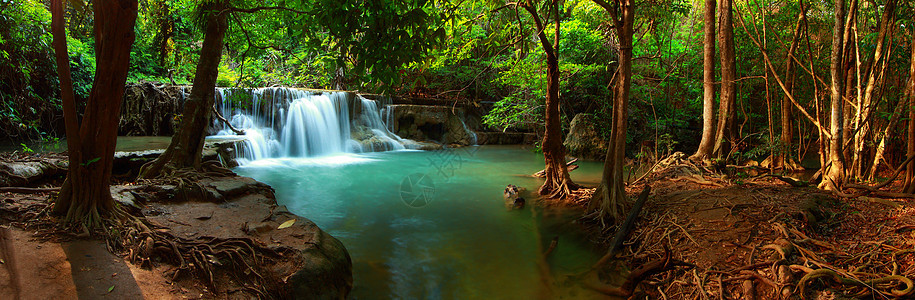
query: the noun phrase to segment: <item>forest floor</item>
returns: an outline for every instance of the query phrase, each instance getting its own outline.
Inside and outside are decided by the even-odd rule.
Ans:
[[[697,172],[695,166],[662,167],[626,189],[633,196],[647,185],[651,185],[651,193],[620,255],[622,262],[634,269],[664,256],[666,244],[674,259],[693,266],[673,266],[641,282],[640,291],[654,299],[797,299],[877,299],[914,298],[912,280],[915,272],[915,199],[882,199],[867,197],[841,198],[812,186],[796,187],[769,176],[738,179]],[[592,220],[589,227],[596,243],[606,244],[615,232],[615,228],[604,228]]]

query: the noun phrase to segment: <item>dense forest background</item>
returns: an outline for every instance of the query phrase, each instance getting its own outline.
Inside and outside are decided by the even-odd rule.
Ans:
[[[449,2],[427,1],[336,2],[310,1],[263,3],[232,1],[251,12],[231,14],[217,82],[222,87],[288,86],[321,89],[341,89],[415,97],[440,98],[470,101],[493,107],[483,122],[491,130],[543,132],[544,101],[547,90],[545,54],[539,43],[531,16],[504,2],[470,0]],[[731,148],[721,157],[734,162],[762,161],[774,153],[800,161],[815,161],[807,167],[817,167],[817,128],[789,101],[778,81],[788,86],[799,105],[815,117],[825,118],[828,111],[830,56],[835,9],[832,1],[808,3],[793,1],[739,1],[733,4],[733,33],[736,76]],[[693,153],[698,146],[702,129],[703,88],[703,1],[636,1],[631,95],[628,115],[627,157],[636,158],[679,151]],[[863,135],[862,155],[875,159],[879,147],[886,149],[885,158],[894,167],[905,158],[905,138],[912,18],[912,6],[906,2],[854,1],[848,4],[848,34],[844,67],[846,78],[845,130]],[[8,140],[52,140],[63,135],[58,83],[51,48],[50,13],[46,4],[37,0],[2,0],[0,10],[0,129]],[[602,121],[601,133],[609,138],[614,79],[619,49],[618,39],[607,14],[595,1],[561,1],[558,13],[559,27],[560,112],[564,131],[577,113],[587,113]],[[194,0],[147,0],[140,3],[128,81],[186,85],[192,82],[201,45],[200,10]],[[75,0],[67,7],[67,41],[78,104],[88,97],[95,71],[92,12],[84,10],[85,3]],[[764,51],[771,60],[772,70],[767,67]],[[720,86],[716,63],[716,89]]]

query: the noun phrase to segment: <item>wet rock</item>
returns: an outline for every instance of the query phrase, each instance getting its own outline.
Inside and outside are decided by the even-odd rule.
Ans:
[[[599,130],[601,121],[592,115],[581,113],[575,116],[572,121],[570,127],[570,131],[563,144],[568,151],[568,155],[591,160],[602,160],[606,154],[608,147],[608,141],[604,139]],[[605,121],[609,124],[609,119]]]
[[[465,113],[463,108],[455,108],[440,106],[416,105],[391,105],[387,107],[391,112],[391,117],[388,121],[394,133],[402,137],[419,141],[434,141],[446,144],[454,144],[464,146],[476,144],[476,134],[464,123]]]
[[[207,201],[182,201],[151,202],[144,211],[157,211],[161,213],[147,215],[148,219],[158,224],[169,225],[170,233],[180,238],[194,240],[218,238],[223,239],[251,239],[275,251],[284,253],[281,258],[274,260],[261,260],[257,268],[265,278],[277,279],[278,286],[273,287],[286,298],[303,299],[345,299],[353,287],[352,260],[341,242],[322,230],[310,220],[292,215],[285,207],[276,205],[274,195],[269,187],[252,179],[243,177],[217,177],[201,180],[199,184],[212,192],[236,196],[225,197],[222,203]],[[296,219],[292,226],[277,231],[278,226],[292,219]]]
[[[303,255],[303,261],[300,267],[287,281],[288,287],[292,289],[292,296],[296,299],[344,299],[353,288],[352,269],[352,260],[341,242],[320,229],[309,221],[306,227],[313,227],[314,231],[310,238],[306,238],[298,245]]]
[[[504,189],[505,206],[510,210],[518,209],[522,209],[525,205],[526,201],[521,195],[526,189],[510,184]]]

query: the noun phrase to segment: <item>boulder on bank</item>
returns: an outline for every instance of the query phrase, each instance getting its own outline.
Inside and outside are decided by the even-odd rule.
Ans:
[[[198,188],[204,191],[192,194],[174,185],[133,185],[112,187],[112,193],[115,199],[121,203],[133,207],[138,207],[150,222],[166,227],[170,234],[185,241],[230,240],[236,241],[249,239],[256,244],[284,254],[277,259],[266,260],[259,253],[258,258],[246,257],[247,263],[256,269],[261,277],[278,281],[276,287],[267,287],[279,295],[294,299],[344,299],[353,287],[352,262],[348,252],[340,241],[322,230],[310,220],[292,214],[283,206],[277,206],[272,188],[250,178],[238,176],[206,177],[198,181]],[[235,284],[228,273],[233,272],[231,264],[217,265],[214,281]],[[239,282],[243,287],[252,283]],[[291,253],[279,249],[292,249]]]
[[[570,131],[563,143],[568,152],[568,155],[585,159],[594,160],[603,160],[608,149],[608,141],[604,139],[599,129],[601,120],[590,114],[578,113],[573,119],[570,125]]]
[[[66,174],[68,167],[68,157],[60,155],[26,154],[18,154],[14,153],[0,156],[0,187],[17,187],[32,186],[38,183],[55,178],[62,177]]]

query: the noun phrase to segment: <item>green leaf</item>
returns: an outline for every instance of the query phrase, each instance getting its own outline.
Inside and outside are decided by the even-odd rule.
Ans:
[[[112,286],[111,286],[107,289],[107,293],[111,293],[115,287],[113,284]]]
[[[287,228],[291,226],[295,223],[296,219],[291,219],[281,224],[278,228],[278,229],[282,229]]]
[[[94,163],[100,160],[100,157],[97,157],[93,158],[84,163],[81,163],[82,166],[87,167],[93,163]]]

